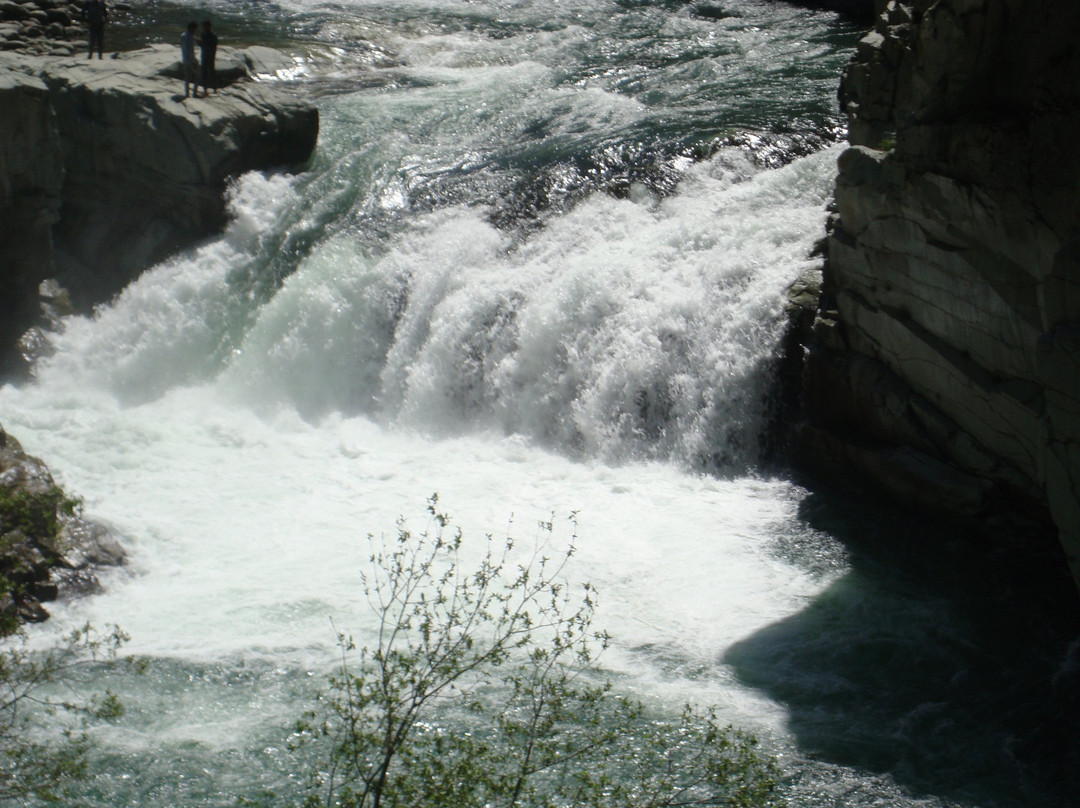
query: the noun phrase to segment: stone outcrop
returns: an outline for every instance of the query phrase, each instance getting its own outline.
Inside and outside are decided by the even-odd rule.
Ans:
[[[40,54],[47,53],[64,55],[72,53],[81,40],[85,40],[85,28],[80,22],[83,16],[81,3],[65,0],[0,0],[0,51],[11,50]],[[111,4],[111,17],[119,5],[127,9],[126,4]]]
[[[147,266],[221,228],[225,214],[224,192],[229,179],[247,171],[300,165],[310,157],[318,137],[318,110],[280,88],[281,82],[248,80],[252,75],[270,78],[294,67],[292,61],[267,48],[219,49],[218,76],[223,88],[208,99],[185,98],[176,46],[161,45],[100,60],[76,56],[37,55],[0,51],[0,345],[11,346],[36,315],[38,284],[59,273],[80,307],[108,298]]]
[[[1034,537],[1044,528],[1057,532],[1074,575],[1080,582],[1080,152],[1074,140],[1080,125],[1080,4],[1053,0],[894,0],[879,4],[875,27],[862,41],[842,80],[841,101],[848,115],[850,147],[840,159],[821,304],[807,364],[806,397],[810,422],[802,435],[811,456],[852,465],[907,500],[997,529]]]
[[[81,518],[76,503],[68,499],[56,485],[48,468],[40,459],[27,455],[17,441],[0,427],[0,634],[6,633],[21,621],[42,621],[49,615],[41,603],[90,593],[100,590],[97,575],[100,568],[124,565],[126,557],[122,547],[106,528]]]

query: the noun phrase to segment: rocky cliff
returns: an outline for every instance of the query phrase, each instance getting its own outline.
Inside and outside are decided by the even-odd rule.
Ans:
[[[176,46],[159,46],[99,60],[76,56],[34,55],[24,52],[0,52],[0,345],[11,346],[37,315],[37,290],[41,281],[59,274],[79,305],[87,305],[108,298],[148,265],[220,228],[224,217],[224,190],[229,179],[245,171],[292,166],[310,158],[318,133],[318,110],[269,82],[246,81],[252,75],[271,76],[295,65],[270,49],[219,50],[218,75],[225,87],[207,99],[184,98]]]
[[[1034,538],[1047,529],[1057,533],[1075,577],[1080,582],[1080,151],[1074,142],[1080,125],[1080,4],[1055,0],[893,0],[879,3],[874,29],[862,40],[841,84],[841,102],[849,117],[849,149],[841,156],[821,303],[807,365],[806,394],[809,418],[803,441],[814,456],[853,466],[906,500],[969,520],[983,529]]]

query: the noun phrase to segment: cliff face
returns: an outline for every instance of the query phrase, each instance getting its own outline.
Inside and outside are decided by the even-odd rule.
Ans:
[[[59,218],[64,171],[57,126],[46,83],[29,76],[0,72],[0,347],[0,357],[13,345],[20,332],[37,315],[36,290],[41,279],[32,268],[49,266],[52,255],[52,228]]]
[[[1080,152],[1075,139],[1080,126],[1080,4],[1055,0],[894,0],[880,6],[874,29],[862,40],[841,84],[841,101],[849,117],[850,149],[841,156],[821,307],[808,363],[807,392],[810,420],[805,443],[820,457],[842,458],[905,498],[995,527],[1037,533],[1043,520],[1057,531],[1075,576],[1080,582]]]
[[[293,64],[266,48],[220,49],[218,75],[230,85],[208,99],[184,98],[176,46],[157,46],[106,60],[0,52],[0,343],[6,351],[37,315],[37,284],[59,273],[79,303],[88,304],[108,298],[151,263],[220,229],[224,216],[224,192],[227,181],[242,172],[301,163],[313,153],[318,131],[317,109],[276,89],[273,82],[236,82],[250,73],[269,74]]]

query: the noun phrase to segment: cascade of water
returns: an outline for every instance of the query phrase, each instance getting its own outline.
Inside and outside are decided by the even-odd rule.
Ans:
[[[724,135],[773,128],[773,139],[828,127],[842,51],[829,18],[757,0],[702,14],[686,3],[413,0],[407,3],[277,7],[312,37],[309,82],[325,123],[319,153],[307,175],[243,177],[231,191],[232,222],[223,236],[149,271],[93,317],[70,319],[32,385],[0,388],[3,424],[55,467],[64,485],[84,497],[88,514],[113,526],[129,548],[131,566],[112,575],[102,596],[55,607],[55,625],[119,622],[132,636],[129,649],[152,659],[151,674],[122,683],[132,709],[120,723],[95,735],[100,775],[87,790],[84,805],[225,805],[263,785],[288,792],[295,784],[282,737],[310,699],[314,677],[333,664],[334,624],[362,636],[372,619],[358,596],[365,533],[391,532],[399,514],[421,529],[424,498],[436,491],[467,537],[506,532],[531,539],[536,520],[578,515],[579,547],[572,574],[600,588],[599,621],[616,639],[605,661],[637,693],[673,710],[688,697],[709,702],[788,753],[801,804],[923,805],[884,778],[804,761],[794,749],[783,706],[740,683],[724,654],[844,582],[850,564],[840,544],[802,517],[806,492],[787,480],[763,479],[753,471],[782,319],[783,288],[805,267],[824,224],[837,153],[828,149],[766,170],[745,147],[728,146],[699,161]]]
[[[828,151],[773,172],[754,171],[738,151],[693,169],[678,196],[661,200],[645,194],[626,200],[598,197],[578,207],[523,244],[515,244],[474,210],[454,208],[427,215],[384,256],[373,260],[348,236],[337,237],[313,252],[260,313],[225,376],[259,401],[284,400],[308,415],[352,411],[444,435],[478,427],[525,435],[563,452],[612,459],[655,457],[725,468],[754,461],[753,447],[764,421],[772,360],[782,326],[782,289],[805,266],[827,194],[836,154]]]
[[[792,531],[800,490],[785,481],[699,477],[685,469],[721,437],[728,446],[753,442],[778,330],[783,286],[802,268],[821,222],[835,155],[825,152],[764,173],[729,153],[691,169],[677,194],[588,199],[522,243],[495,229],[479,211],[458,207],[419,216],[375,256],[347,234],[332,236],[303,259],[268,302],[242,292],[245,269],[265,263],[267,246],[304,201],[295,180],[250,175],[233,192],[234,221],[224,237],[148,272],[94,318],[72,319],[32,386],[2,390],[8,426],[57,463],[64,483],[85,497],[88,513],[114,526],[129,546],[133,565],[109,579],[106,596],[57,608],[56,622],[119,622],[132,636],[131,649],[160,661],[152,681],[126,685],[141,709],[107,746],[195,744],[210,756],[279,731],[301,707],[284,671],[320,670],[333,661],[330,620],[361,632],[370,618],[358,597],[363,533],[389,531],[400,513],[418,519],[425,496],[436,491],[468,533],[479,537],[517,516],[516,536],[541,517],[578,511],[582,543],[573,574],[596,582],[610,606],[600,619],[619,639],[607,663],[672,705],[694,693],[773,733],[781,728],[778,710],[712,667],[721,649],[804,602],[829,581],[763,551],[778,531]],[[180,704],[168,720],[155,712],[164,692]],[[205,714],[205,697],[225,705],[213,719]],[[197,697],[181,692],[185,676],[198,682]],[[261,691],[292,693],[267,706]],[[246,675],[259,693],[237,696]]]

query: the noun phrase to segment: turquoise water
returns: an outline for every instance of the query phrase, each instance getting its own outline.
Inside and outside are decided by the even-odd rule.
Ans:
[[[1069,803],[1075,671],[1068,625],[1046,620],[1070,601],[1042,567],[1018,577],[1019,555],[976,552],[961,538],[838,491],[825,492],[761,463],[786,287],[806,269],[824,228],[839,149],[835,86],[858,33],[837,17],[754,0],[721,4],[621,2],[418,2],[210,6],[223,43],[273,42],[296,57],[288,85],[320,106],[321,142],[306,174],[245,176],[232,187],[227,232],[147,272],[93,318],[71,318],[33,383],[0,389],[4,426],[47,462],[124,541],[132,563],[108,578],[104,595],[56,607],[54,626],[119,622],[150,671],[119,681],[128,715],[94,731],[95,772],[78,805],[229,806],[240,796],[283,805],[302,794],[306,762],[288,748],[289,733],[335,662],[333,625],[363,636],[373,625],[359,595],[366,534],[391,532],[399,516],[422,528],[424,499],[434,491],[468,536],[533,534],[529,526],[556,513],[556,541],[567,540],[565,516],[577,511],[579,548],[571,574],[601,591],[598,619],[615,640],[603,663],[654,710],[674,712],[687,700],[716,706],[725,719],[753,731],[782,762],[785,792],[795,806],[1037,806]],[[153,41],[196,12],[161,6],[155,22],[128,35]]]

